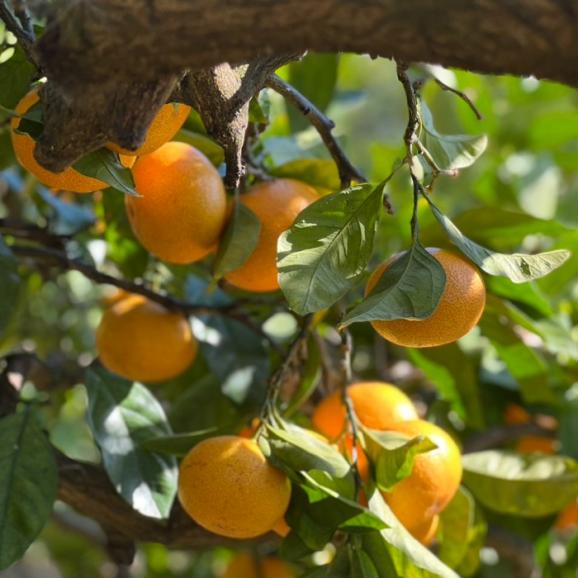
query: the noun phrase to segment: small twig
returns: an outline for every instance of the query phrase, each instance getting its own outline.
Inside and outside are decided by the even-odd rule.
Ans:
[[[466,93],[457,89],[446,84],[438,78],[434,77],[435,82],[445,91],[448,91],[454,94],[463,100],[470,108],[478,120],[483,120],[483,116],[477,107],[474,103]]]
[[[0,221],[0,231],[8,234],[14,237],[24,239],[36,241],[46,245],[58,248],[63,248],[65,243],[70,237],[68,236],[55,234],[43,227],[17,219],[3,218]]]
[[[346,188],[350,185],[352,180],[363,182],[368,181],[352,164],[332,133],[332,130],[335,126],[333,122],[301,93],[288,83],[276,75],[269,76],[266,85],[283,96],[289,102],[293,105],[305,116],[318,132],[320,136],[337,166],[342,188]]]
[[[0,19],[4,21],[7,29],[14,34],[30,62],[39,68],[39,66],[34,46],[35,39],[32,30],[26,30],[19,20],[9,8],[7,4],[6,0],[0,0]],[[21,5],[21,3],[17,3],[17,5]]]
[[[417,104],[417,96],[413,85],[407,73],[408,66],[403,63],[397,63],[397,77],[403,88],[405,93],[408,111],[408,123],[404,135],[404,139],[407,149],[407,158],[410,162],[413,155],[413,146],[418,139],[418,133],[420,126],[420,121]]]
[[[31,17],[26,0],[13,0],[14,12],[26,34],[31,38],[34,43],[35,40],[35,34]]]

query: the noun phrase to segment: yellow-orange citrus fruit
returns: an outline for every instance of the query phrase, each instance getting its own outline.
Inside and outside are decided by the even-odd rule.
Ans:
[[[123,148],[113,143],[108,143],[107,147],[115,152],[129,156],[139,156],[151,153],[173,138],[180,129],[186,120],[191,110],[190,106],[179,103],[170,103],[161,107],[148,129],[144,143],[137,149],[133,151]]]
[[[423,520],[423,522],[413,528],[410,533],[412,534],[414,538],[420,542],[425,546],[430,546],[434,541],[439,525],[440,520],[438,515],[434,515],[432,518]]]
[[[560,531],[568,530],[574,528],[578,526],[578,500],[571,504],[561,511],[555,523],[555,528]]]
[[[394,422],[416,420],[418,416],[412,402],[400,389],[393,385],[381,382],[359,382],[349,386],[348,391],[356,416],[363,425],[370,429],[387,430]],[[346,422],[346,410],[342,402],[340,392],[334,392],[321,401],[314,411],[312,417],[312,422],[316,429],[331,441],[335,440],[343,433]]]
[[[51,172],[40,165],[33,156],[36,143],[30,135],[16,132],[22,120],[18,117],[12,117],[11,122],[11,135],[12,145],[18,162],[44,185],[52,189],[63,190],[79,193],[88,193],[109,187],[105,182],[83,175],[71,167],[59,173]],[[22,116],[39,101],[38,89],[34,89],[21,99],[15,109],[16,114]]]
[[[272,529],[273,533],[274,532],[281,537],[285,538],[289,533],[290,533],[291,529],[285,520],[285,518],[281,518],[275,525]]]
[[[486,294],[483,279],[474,265],[463,258],[447,251],[438,249],[428,249],[444,269],[447,281],[445,289],[437,308],[430,317],[422,320],[387,320],[370,322],[375,330],[385,339],[400,346],[417,348],[441,346],[455,341],[467,334],[478,322],[485,306]],[[378,282],[384,272],[398,257],[397,256],[383,263],[371,276],[368,283],[366,293],[369,293]]]
[[[296,575],[293,569],[286,562],[274,557],[270,557],[259,559],[247,553],[242,553],[235,556],[225,571],[220,578],[295,578]]]
[[[119,159],[120,163],[124,168],[128,168],[129,169],[133,167],[138,157],[134,156],[130,156],[121,154],[119,154]]]
[[[200,260],[215,248],[224,226],[227,212],[227,203],[223,183],[217,171],[203,154],[188,144],[177,142],[169,142],[150,154],[139,157],[132,170],[137,192],[142,196],[126,196],[127,213],[135,235],[144,247],[159,258],[170,263],[185,264]]]
[[[291,495],[291,485],[286,475],[269,464],[255,441],[235,436],[219,436],[202,441],[191,450],[181,463],[178,490],[180,502],[185,510],[197,523],[213,533],[232,538],[243,539],[255,537],[271,531],[285,514]]]
[[[164,307],[139,295],[121,296],[104,313],[96,334],[96,347],[103,365],[111,371],[130,380],[150,382],[163,381],[177,376],[187,369],[196,357],[198,347],[187,320],[181,315],[167,311]]]
[[[253,292],[268,292],[277,290],[279,286],[276,262],[277,248],[277,240],[281,233],[290,227],[300,212],[311,203],[318,199],[318,194],[313,188],[301,182],[289,179],[279,179],[262,183],[254,187],[247,193],[241,196],[241,202],[251,210],[258,218],[261,224],[260,234],[257,246],[247,261],[238,269],[224,276],[227,281],[238,288]]]
[[[541,453],[550,455],[556,453],[556,441],[552,438],[541,436],[522,436],[518,441],[516,445],[516,450],[520,453]]]
[[[521,406],[517,404],[511,403],[507,405],[504,415],[504,420],[506,424],[511,425],[516,425],[528,423],[532,420],[531,415]]]
[[[412,533],[423,524],[425,519],[430,519],[436,514],[442,511],[452,499],[459,487],[462,475],[462,470],[460,450],[450,435],[437,426],[423,420],[393,423],[391,430],[407,435],[411,438],[418,436],[427,436],[437,447],[429,452],[416,456],[411,474],[394,486],[391,492],[384,492],[383,495],[396,516],[405,527]]]

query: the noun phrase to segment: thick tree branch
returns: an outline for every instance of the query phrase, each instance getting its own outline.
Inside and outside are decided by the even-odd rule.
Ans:
[[[361,182],[365,182],[366,178],[352,165],[332,133],[335,124],[328,118],[312,103],[303,95],[292,86],[274,74],[267,80],[267,86],[279,93],[290,103],[294,106],[307,118],[317,131],[335,162],[339,173],[342,189],[350,185],[352,180]]]
[[[35,39],[29,16],[25,6],[19,1],[13,2],[15,8],[14,13],[10,10],[7,0],[0,0],[0,20],[4,21],[7,29],[15,35],[22,48],[30,62],[38,66],[37,56],[34,45]]]

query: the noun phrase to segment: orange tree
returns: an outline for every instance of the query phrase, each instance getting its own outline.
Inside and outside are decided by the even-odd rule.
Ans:
[[[577,97],[575,5],[567,0],[496,3],[346,0],[288,1],[92,0],[52,3],[0,0],[0,571],[3,576],[56,572],[63,576],[119,576],[375,578],[533,577],[575,578],[578,561],[578,370]]]

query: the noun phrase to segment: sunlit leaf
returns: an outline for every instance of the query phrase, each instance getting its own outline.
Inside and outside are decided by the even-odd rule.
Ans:
[[[102,148],[88,154],[73,165],[74,169],[84,175],[103,181],[112,187],[129,195],[138,196],[134,183],[131,171],[123,166],[120,162],[117,155],[107,148]]]

